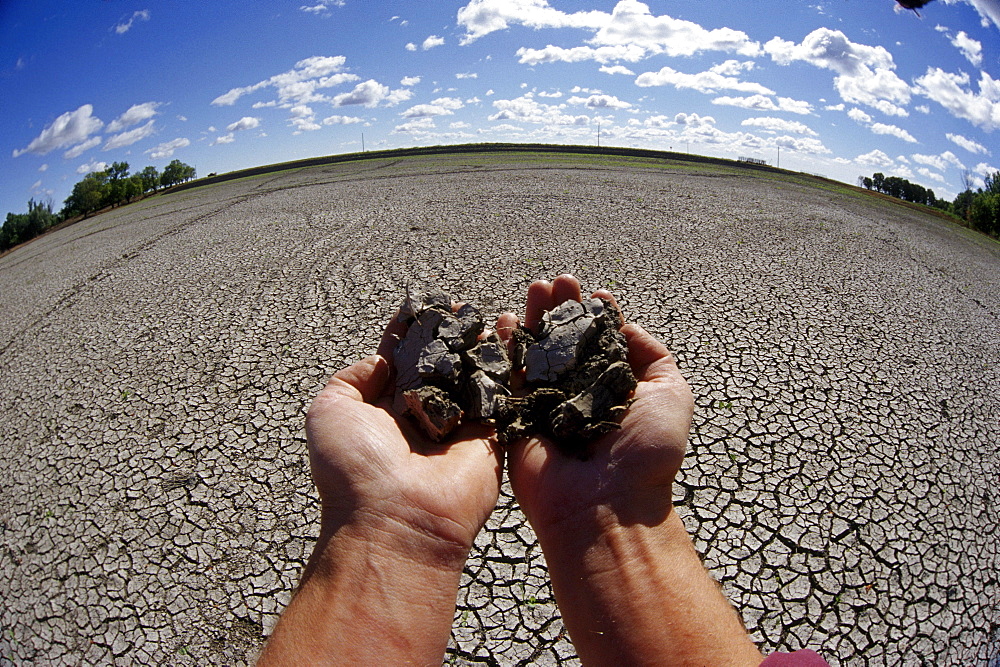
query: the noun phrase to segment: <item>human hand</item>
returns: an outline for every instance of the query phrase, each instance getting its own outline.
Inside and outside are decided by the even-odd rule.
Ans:
[[[344,526],[369,528],[379,535],[393,535],[413,541],[413,546],[426,545],[461,567],[474,540],[497,502],[504,455],[491,438],[492,430],[483,424],[463,423],[446,443],[433,443],[418,427],[392,409],[393,382],[392,349],[407,327],[393,318],[383,337],[377,354],[335,374],[313,403],[307,415],[306,426],[312,474],[322,502],[322,531],[329,532]]]
[[[547,438],[535,436],[513,444],[508,450],[508,468],[512,486],[519,503],[544,544],[551,533],[565,537],[567,527],[576,531],[584,525],[591,528],[594,521],[626,525],[639,522],[648,525],[661,521],[672,509],[672,484],[683,459],[693,411],[693,397],[670,352],[638,325],[626,324],[621,329],[628,343],[628,359],[638,383],[633,401],[621,422],[621,428],[605,435],[590,445],[590,454],[585,461],[565,454]],[[568,300],[581,300],[580,284],[573,276],[562,275],[552,283],[537,281],[529,287],[524,325],[536,332],[543,313]],[[502,336],[509,336],[512,328],[517,326],[517,318],[509,313],[501,316],[497,326]],[[600,291],[592,295],[614,301],[611,293]]]

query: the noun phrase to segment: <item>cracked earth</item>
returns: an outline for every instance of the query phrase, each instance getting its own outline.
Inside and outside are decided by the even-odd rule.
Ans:
[[[575,156],[454,155],[396,160],[369,160],[259,176],[160,196],[80,222],[0,257],[0,664],[251,664],[290,596],[316,536],[318,512],[308,473],[303,426],[306,408],[332,372],[372,352],[410,279],[432,281],[494,318],[501,308],[522,307],[529,281],[571,271],[589,291],[605,286],[617,295],[625,313],[674,349],[698,403],[689,448],[677,489],[680,512],[708,566],[764,652],[813,647],[835,665],[994,665],[1000,658],[999,510],[1000,498],[1000,244],[924,214],[803,179],[689,164]],[[557,611],[537,540],[507,488],[467,562],[446,661],[462,664],[577,664]]]

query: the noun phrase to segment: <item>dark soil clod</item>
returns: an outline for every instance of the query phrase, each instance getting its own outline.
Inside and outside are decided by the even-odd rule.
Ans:
[[[468,303],[453,313],[450,296],[437,288],[417,294],[408,293],[398,317],[410,327],[396,347],[394,360],[397,371],[395,409],[412,417],[432,440],[443,441],[458,425],[463,418],[495,422],[499,441],[504,444],[535,433],[549,436],[565,453],[585,458],[588,442],[618,427],[636,383],[627,360],[627,343],[618,329],[621,314],[611,302],[596,298],[581,302],[567,301],[544,315],[537,336],[522,328],[514,331],[509,358],[507,346],[494,332],[480,341],[484,326],[480,312]],[[517,398],[510,395],[511,370],[524,370],[528,393]]]

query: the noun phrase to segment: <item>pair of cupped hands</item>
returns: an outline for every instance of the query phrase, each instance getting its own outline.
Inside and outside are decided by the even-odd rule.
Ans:
[[[406,327],[392,319],[375,354],[335,374],[307,412],[306,428],[312,474],[321,499],[323,531],[335,531],[346,525],[371,525],[375,530],[397,532],[429,545],[442,557],[464,559],[497,503],[505,460],[514,495],[544,545],[546,537],[591,529],[605,522],[653,525],[662,521],[672,508],[672,485],[684,455],[693,409],[692,394],[668,349],[639,326],[626,323],[620,328],[628,343],[628,360],[638,381],[633,400],[618,429],[591,443],[587,460],[566,456],[548,439],[535,436],[504,447],[498,444],[491,425],[464,422],[445,443],[432,443],[408,418],[393,412],[392,350]],[[581,286],[573,276],[563,275],[550,282],[537,280],[528,288],[524,325],[536,332],[543,314],[569,299],[581,301]],[[506,342],[521,321],[513,313],[503,313],[495,327]],[[612,294],[601,290],[592,295],[614,301]]]

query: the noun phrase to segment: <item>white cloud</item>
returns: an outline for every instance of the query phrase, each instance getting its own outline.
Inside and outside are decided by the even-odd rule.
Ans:
[[[460,121],[456,121],[449,124],[450,129],[468,129],[472,127],[470,123]]]
[[[866,124],[872,122],[872,117],[868,114],[860,109],[856,108],[852,108],[847,113],[848,117],[859,123]]]
[[[418,104],[405,111],[400,114],[403,118],[421,118],[446,115],[453,115],[454,111],[463,107],[462,101],[455,98],[443,97],[435,100],[428,104]]]
[[[341,7],[345,6],[345,0],[316,0],[317,4],[313,5],[304,5],[299,8],[302,12],[317,14],[324,14],[328,13],[331,7]]]
[[[808,102],[782,97],[777,98],[777,104],[770,98],[760,94],[744,97],[721,96],[712,100],[712,104],[732,106],[762,111],[784,111],[803,115],[811,113],[812,107]]]
[[[947,133],[946,138],[966,150],[972,153],[990,154],[988,150],[982,145],[973,140],[967,138],[962,135]]]
[[[637,46],[629,45],[604,46],[596,48],[588,46],[580,46],[569,48],[549,45],[541,49],[536,49],[523,47],[518,49],[516,54],[519,58],[519,63],[532,66],[542,64],[557,62],[573,63],[591,60],[604,64],[617,61],[636,62],[648,56],[646,50]]]
[[[235,122],[230,124],[225,128],[230,132],[238,131],[256,128],[260,125],[260,119],[255,117],[246,116]]]
[[[63,155],[63,159],[74,159],[80,156],[88,150],[100,144],[102,140],[100,136],[96,136],[66,151]]]
[[[603,94],[601,95],[592,95],[586,98],[576,96],[568,98],[567,103],[577,105],[583,105],[590,108],[607,109],[623,109],[630,108],[632,105],[628,102],[621,100],[614,96]]]
[[[162,143],[151,149],[144,152],[149,154],[151,159],[161,159],[173,156],[175,150],[189,146],[191,142],[186,138],[175,138],[174,140]]]
[[[396,126],[392,133],[416,133],[425,132],[436,128],[433,118],[427,117],[421,117]]]
[[[334,115],[323,119],[322,124],[327,126],[332,125],[343,125],[354,124],[363,122],[363,118],[340,115]]]
[[[913,154],[912,157],[915,162],[932,167],[940,171],[946,171],[950,165],[955,167],[960,170],[964,170],[965,166],[953,153],[947,151],[939,155],[935,155]]]
[[[553,98],[557,99],[562,97],[563,93],[559,91],[551,92],[543,91],[538,93],[538,97],[549,98]]]
[[[384,101],[387,106],[393,106],[412,97],[413,93],[410,89],[406,88],[390,91],[389,87],[379,83],[372,78],[356,85],[351,92],[337,95],[332,98],[331,104],[336,107],[355,105],[361,105],[372,109]]]
[[[131,17],[116,24],[113,29],[114,29],[115,33],[120,35],[128,32],[136,21],[148,21],[150,18],[150,11],[147,9],[134,12]]]
[[[146,124],[134,129],[119,133],[109,138],[101,150],[105,151],[112,150],[133,144],[152,135],[155,131],[155,120],[150,120]]]
[[[49,166],[47,163],[43,163],[38,169],[39,172],[44,172],[48,170]]]
[[[924,114],[929,114],[930,112],[930,107],[927,105],[917,105],[913,108],[917,111]]]
[[[926,168],[918,168],[917,172],[925,177],[942,183],[946,182],[944,177],[940,173],[934,172]]]
[[[494,100],[493,105],[498,112],[488,117],[490,122],[502,121],[527,122],[555,126],[587,125],[591,121],[587,115],[571,115],[564,112],[566,104],[552,105],[536,102],[530,92],[518,98],[505,100]]]
[[[633,71],[622,65],[616,65],[612,66],[604,65],[599,68],[601,72],[612,75],[616,74],[620,74],[634,76],[635,74]]]
[[[418,49],[417,45],[411,42],[405,45],[405,49],[409,51],[414,52],[418,50]]]
[[[711,70],[695,74],[690,74],[679,72],[666,65],[657,72],[647,72],[639,75],[635,80],[636,86],[645,87],[671,85],[679,89],[689,88],[705,93],[713,93],[719,90],[733,90],[764,95],[771,95],[775,92],[757,83],[740,81],[732,76],[727,76]]]
[[[876,123],[870,124],[870,129],[874,134],[894,136],[908,142],[917,143],[917,140],[906,130],[890,124]]]
[[[811,136],[818,136],[816,132],[801,122],[793,121],[772,117],[758,117],[745,119],[741,123],[742,126],[758,127],[765,130],[775,132],[789,132]]]
[[[893,166],[894,162],[887,154],[880,150],[876,149],[864,155],[860,155],[854,160],[858,163],[863,165],[879,167],[889,167]]]
[[[833,111],[843,111],[845,107],[844,103],[840,103],[835,105],[828,105],[824,107],[824,110]]]
[[[980,91],[977,95],[967,88],[970,82],[969,75],[965,73],[957,74],[948,73],[936,67],[928,67],[927,72],[915,81],[919,93],[941,104],[952,116],[966,120],[987,132],[1000,127],[1000,81],[994,79],[985,71],[981,72],[981,78],[979,84]]]
[[[871,46],[852,42],[840,31],[827,28],[819,28],[807,35],[799,45],[776,37],[764,44],[764,49],[778,65],[787,65],[798,60],[835,72],[834,84],[843,100],[849,103],[869,105],[891,115],[907,115],[900,105],[908,103],[911,95],[910,87],[893,72],[895,65],[891,54],[882,46]]]
[[[456,79],[464,80],[467,79],[478,79],[478,73],[456,73],[455,75]]]
[[[267,88],[274,88],[278,95],[277,105],[288,107],[297,104],[328,101],[328,98],[315,91],[332,87],[360,79],[357,75],[341,71],[346,61],[344,56],[315,56],[297,62],[293,69],[266,79],[250,86],[234,88],[214,99],[211,105],[222,106],[230,106],[243,96]]]
[[[445,42],[444,38],[435,35],[431,35],[426,38],[420,47],[425,51],[444,44]]]
[[[104,126],[103,122],[92,115],[93,107],[89,104],[84,104],[74,111],[61,114],[23,149],[15,149],[12,154],[15,158],[27,152],[44,155],[58,148],[82,143]]]
[[[1000,28],[1000,3],[995,0],[964,0],[974,7],[980,15],[981,19],[981,23],[983,27],[988,27],[991,20],[997,28]]]
[[[752,40],[743,32],[727,28],[708,30],[695,23],[665,15],[654,16],[647,5],[637,0],[620,0],[610,13],[599,11],[585,11],[568,13],[552,8],[547,0],[473,0],[458,10],[458,24],[467,31],[461,43],[467,44],[493,32],[506,29],[513,23],[536,29],[549,28],[574,28],[589,31],[594,35],[589,41],[593,46],[625,46],[641,49],[649,55],[666,54],[672,56],[692,55],[699,52],[712,50],[733,52],[748,56],[759,55],[760,45]]]
[[[82,175],[94,172],[98,172],[106,170],[108,166],[107,162],[97,161],[92,161],[91,163],[84,164],[77,168],[77,173]]]
[[[952,45],[956,47],[970,63],[977,67],[981,66],[983,59],[981,42],[971,38],[965,31],[960,31],[955,35],[947,34]]]
[[[416,85],[420,83],[422,78],[421,76],[410,76],[402,78],[400,84],[405,87],[410,87]]]
[[[210,146],[220,145],[232,143],[235,140],[234,133],[231,132],[225,135],[220,136],[210,143]]]
[[[109,123],[106,129],[107,133],[116,133],[122,130],[154,117],[158,113],[156,109],[162,104],[154,101],[134,105],[117,118]]]

